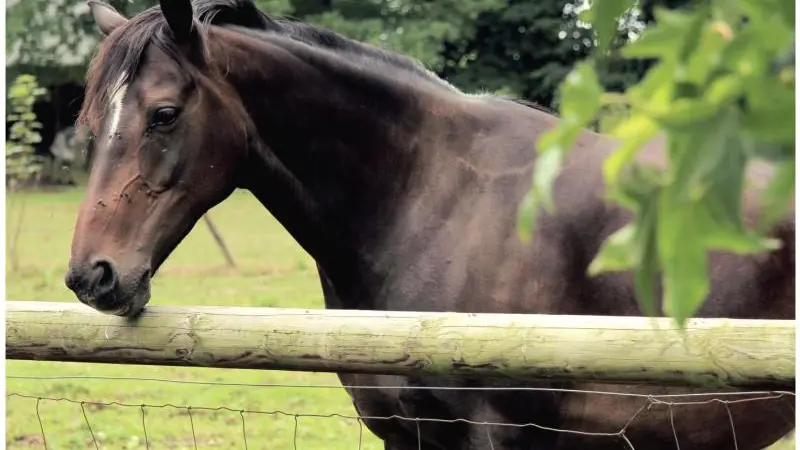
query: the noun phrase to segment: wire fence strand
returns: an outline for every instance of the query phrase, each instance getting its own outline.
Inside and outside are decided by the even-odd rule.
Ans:
[[[43,424],[40,413],[40,405],[42,398],[36,398],[36,414],[39,425],[41,431],[43,442],[45,449],[48,449],[47,444],[46,437]]]
[[[243,411],[240,411],[241,422],[242,426],[242,436],[245,449],[246,450],[248,450],[246,427],[244,413]]]
[[[348,385],[347,389],[362,390],[413,390],[460,391],[503,391],[569,393],[576,394],[596,395],[664,399],[710,397],[730,397],[759,395],[768,396],[781,394],[795,395],[792,391],[778,390],[726,391],[716,391],[673,394],[645,394],[625,392],[574,389],[547,387],[513,386],[432,386],[410,385]],[[49,376],[7,375],[6,379],[29,381],[64,381],[73,380],[96,381],[124,381],[170,383],[188,385],[223,387],[283,388],[320,389],[330,389],[339,390],[344,387],[340,384],[302,384],[225,382],[201,380],[185,380],[165,378],[145,377],[132,377],[77,375]]]
[[[149,450],[150,446],[148,433],[147,432],[145,416],[145,405],[143,404],[141,405],[140,405],[142,421],[142,425],[145,441],[145,445],[147,450]]]
[[[308,413],[288,412],[280,409],[266,410],[220,406],[178,405],[171,403],[152,404],[144,403],[130,403],[122,401],[80,400],[63,396],[47,396],[7,391],[7,398],[18,398],[35,400],[35,412],[44,448],[48,449],[47,433],[40,409],[43,402],[75,404],[80,408],[84,425],[91,439],[91,444],[85,444],[99,450],[101,445],[86,406],[100,409],[104,407],[138,408],[141,419],[141,427],[145,448],[150,449],[154,444],[148,429],[146,410],[172,409],[182,411],[188,416],[192,439],[190,446],[202,448],[198,439],[194,413],[228,412],[237,414],[241,425],[241,444],[245,450],[249,450],[248,417],[257,416],[287,417],[293,419],[292,448],[298,450],[300,419],[339,419],[358,424],[358,449],[362,449],[364,442],[364,422],[391,421],[409,423],[416,430],[417,449],[423,449],[422,424],[465,424],[484,427],[487,449],[492,450],[496,449],[493,427],[530,428],[553,432],[585,436],[618,438],[628,449],[637,450],[627,433],[640,415],[656,406],[666,407],[676,450],[681,450],[681,444],[676,426],[675,407],[719,403],[725,407],[731,431],[733,450],[738,450],[739,443],[731,405],[762,401],[772,401],[795,396],[794,392],[784,391],[717,392],[664,395],[583,390],[543,387],[484,386],[480,387],[394,386],[349,386],[350,389],[412,389],[426,390],[433,389],[475,391],[525,391],[552,392],[601,396],[638,397],[642,399],[642,405],[619,430],[605,432],[558,428],[536,423],[512,423],[472,420],[468,418],[408,417],[398,415],[379,416],[332,413]],[[190,386],[303,388],[318,389],[342,389],[342,385],[314,384],[303,384],[233,383],[209,381],[150,378],[64,375],[60,376],[30,376],[8,375],[7,379],[25,381],[60,381],[71,380],[94,381],[139,381],[182,384]],[[793,415],[795,409],[789,406]]]
[[[96,437],[93,431],[90,423],[86,414],[85,407],[84,408],[85,402],[82,401],[80,404],[81,409],[84,420],[91,435],[92,439],[92,441],[96,449],[99,450],[99,445],[97,441]]]
[[[760,396],[736,400],[723,400],[715,399],[691,402],[666,402],[650,397],[631,419],[617,432],[590,432],[578,430],[554,428],[534,423],[508,423],[470,420],[465,418],[449,419],[417,417],[406,417],[397,415],[385,416],[360,416],[335,413],[324,414],[314,413],[300,413],[277,410],[266,411],[249,409],[239,409],[222,406],[215,407],[171,404],[138,404],[115,401],[96,401],[80,400],[64,397],[52,397],[32,395],[15,392],[9,392],[6,397],[16,397],[36,400],[36,414],[43,444],[45,449],[49,448],[44,423],[40,411],[40,406],[43,401],[54,402],[63,402],[77,404],[81,409],[84,421],[91,436],[91,442],[96,449],[101,448],[84,405],[113,406],[125,408],[139,408],[141,412],[143,434],[146,448],[151,448],[151,440],[147,430],[145,409],[162,409],[171,408],[185,411],[189,417],[193,446],[200,449],[192,411],[202,411],[207,412],[220,411],[238,413],[241,423],[243,448],[248,449],[248,441],[246,415],[266,415],[292,417],[294,422],[292,434],[293,448],[297,450],[298,444],[299,418],[335,418],[353,421],[359,425],[358,448],[363,447],[363,420],[393,420],[413,422],[416,429],[418,448],[422,449],[421,423],[460,423],[485,427],[488,445],[491,450],[495,448],[490,427],[534,428],[556,432],[601,437],[619,437],[629,449],[636,449],[626,434],[629,426],[641,412],[659,404],[667,406],[669,413],[669,420],[677,450],[681,449],[675,424],[675,413],[673,407],[678,406],[707,404],[713,402],[719,402],[726,406],[730,421],[734,445],[733,449],[738,450],[738,442],[732,415],[729,408],[729,404],[736,403],[781,399],[787,393],[776,393],[770,396]]]

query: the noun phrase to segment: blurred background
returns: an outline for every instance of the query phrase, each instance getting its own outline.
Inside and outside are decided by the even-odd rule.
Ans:
[[[246,448],[281,449],[287,448],[324,449],[383,448],[354,417],[355,410],[333,374],[53,363],[7,362],[6,448],[109,449],[160,448]],[[76,302],[63,283],[74,224],[91,160],[86,144],[72,129],[82,101],[84,74],[99,37],[84,0],[7,0],[6,118],[7,210],[7,299]],[[392,49],[421,60],[426,66],[464,91],[497,93],[523,98],[554,109],[558,106],[556,88],[573,65],[593,51],[591,32],[577,17],[586,5],[581,0],[256,0],[260,9],[280,17],[311,22],[355,39]],[[153,286],[153,303],[164,305],[206,305],[323,308],[322,297],[313,261],[249,193],[238,191],[199,223],[161,270]],[[653,6],[678,7],[690,0],[644,0],[621,21],[617,44],[633,39],[653,18]],[[619,91],[642,77],[649,61],[626,61],[610,58],[602,69],[601,79],[606,88]],[[142,0],[108,2],[129,17],[156,3]],[[311,384],[319,387],[312,389],[295,387]]]

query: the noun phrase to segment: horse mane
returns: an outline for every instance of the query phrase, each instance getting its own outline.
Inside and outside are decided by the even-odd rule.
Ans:
[[[198,20],[207,25],[215,25],[228,28],[242,28],[252,36],[263,37],[259,32],[275,33],[312,46],[328,49],[343,54],[364,57],[384,63],[398,69],[409,71],[424,78],[438,83],[450,89],[455,88],[430,71],[419,61],[401,54],[363,43],[343,36],[335,32],[304,22],[273,18],[256,7],[252,0],[196,0],[194,7]]]
[[[276,19],[259,10],[252,0],[193,0],[193,6],[195,17],[200,26],[198,31],[204,36],[209,26],[218,26],[233,29],[257,37],[265,38],[272,35],[278,35],[298,41],[314,47],[323,48],[347,57],[375,61],[434,82],[441,87],[456,91],[457,89],[427,69],[418,61],[403,55],[350,39],[334,32],[314,26],[304,22]],[[77,121],[77,125],[87,125],[92,130],[96,130],[109,100],[122,85],[130,81],[137,71],[148,45],[155,45],[180,64],[185,61],[174,40],[158,4],[135,16],[106,37],[98,52],[91,61],[86,75],[86,95]]]
[[[507,98],[511,101],[530,108],[536,110],[544,112],[555,116],[557,113],[556,111],[548,107],[535,102],[523,99],[517,98]]]

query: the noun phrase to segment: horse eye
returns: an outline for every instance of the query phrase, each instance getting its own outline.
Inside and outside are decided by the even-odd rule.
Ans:
[[[155,111],[151,118],[150,125],[152,127],[162,127],[171,125],[175,122],[179,114],[179,109],[172,107],[162,107]]]

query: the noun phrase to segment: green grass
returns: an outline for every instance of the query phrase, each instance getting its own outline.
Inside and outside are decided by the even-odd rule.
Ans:
[[[202,220],[168,260],[153,283],[153,305],[203,305],[323,308],[321,292],[313,261],[248,192],[238,192],[210,213],[240,267],[231,271]],[[54,398],[153,405],[169,404],[198,407],[227,407],[235,410],[282,411],[292,414],[341,414],[352,416],[356,413],[343,388],[325,389],[202,386],[146,381],[71,380],[53,381],[7,379],[7,392]],[[7,257],[7,298],[11,300],[77,301],[63,282],[76,215],[82,192],[76,191],[19,194],[8,199],[7,235],[11,234],[23,195],[25,202],[24,228],[18,238],[18,272],[13,272]],[[57,376],[76,375],[178,379],[231,383],[340,385],[335,375],[294,372],[14,361],[6,364],[8,376]],[[186,409],[145,408],[147,436],[152,449],[194,449],[192,421],[198,448],[244,448],[240,412],[192,410],[191,421]],[[102,448],[115,449],[145,448],[140,407],[98,406],[86,404],[83,409]],[[38,407],[48,444],[51,449],[93,449],[92,438],[79,404],[41,400]],[[354,419],[300,417],[297,421],[297,449],[358,449],[360,426]],[[6,446],[10,449],[44,448],[34,399],[7,397]],[[295,420],[294,416],[247,414],[245,418],[248,449],[294,449]],[[364,427],[362,449],[382,449],[377,439]]]
[[[286,232],[248,193],[238,192],[210,213],[239,265],[237,270],[228,269],[207,228],[201,221],[163,267],[153,283],[153,303],[164,305],[203,305],[323,308],[321,292],[312,258],[305,254]],[[7,379],[7,392],[26,395],[87,401],[202,407],[226,407],[235,410],[282,411],[292,414],[356,414],[343,388],[325,389],[203,386],[149,381],[71,380],[54,381]],[[19,271],[13,273],[7,263],[7,299],[76,302],[63,282],[81,191],[61,192],[21,194],[8,199],[7,234],[12,232],[22,198],[26,203],[23,229],[18,240]],[[232,383],[340,385],[335,375],[292,372],[12,361],[6,364],[8,376],[60,376],[131,377]],[[356,421],[336,418],[309,418],[280,415],[246,414],[245,421],[248,449],[359,449],[360,427]],[[185,408],[145,408],[147,436],[152,449],[194,449],[193,434],[197,440],[197,448],[243,448],[242,418],[238,412],[193,410],[190,418]],[[85,404],[83,410],[102,449],[145,449],[140,407],[126,407]],[[39,414],[50,449],[93,449],[91,434],[79,402],[39,401]],[[44,448],[37,413],[36,399],[7,397],[6,446],[10,449]],[[382,449],[377,439],[364,427],[362,449]],[[794,449],[794,438],[778,443],[772,450]]]

